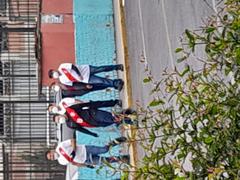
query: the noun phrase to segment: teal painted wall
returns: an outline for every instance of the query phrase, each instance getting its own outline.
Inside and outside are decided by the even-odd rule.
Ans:
[[[113,13],[113,9],[112,0],[74,0],[74,11],[75,15],[98,15],[96,14],[103,15],[112,15]]]
[[[101,65],[116,64],[116,54],[113,15],[113,9],[112,0],[74,0],[74,10],[75,34],[76,64],[88,64],[97,66]],[[83,144],[101,145],[105,145],[109,140],[120,136],[120,132],[118,128],[114,126],[104,128],[95,128],[93,131],[97,132],[100,137],[96,138],[86,135],[82,133],[78,133],[77,137],[78,143]],[[96,174],[96,169],[79,168],[79,175],[80,179],[88,180],[93,179],[101,180],[116,179],[120,177],[118,173],[111,177],[111,171],[109,175],[109,169],[105,168],[101,169],[100,174]],[[95,92],[80,97],[80,99],[85,100],[107,100],[112,99],[119,98],[119,94],[117,90],[112,89],[109,91],[104,90]],[[100,76],[107,76],[110,78],[117,78],[117,72],[108,72],[106,73],[101,73]],[[119,154],[120,148],[113,148],[110,155]]]

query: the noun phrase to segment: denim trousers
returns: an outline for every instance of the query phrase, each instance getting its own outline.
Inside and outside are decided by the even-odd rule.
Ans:
[[[94,146],[86,145],[86,151],[87,155],[85,163],[88,164],[94,164],[98,165],[102,163],[102,160],[105,158],[101,156],[99,156],[99,154],[103,154],[108,152],[109,151],[109,147],[107,146]]]
[[[115,117],[110,112],[98,109],[90,109],[88,113],[89,114],[92,116],[88,118],[91,118],[93,122],[94,120],[95,122],[95,126],[100,127],[104,127],[109,126],[113,124],[115,124]]]
[[[120,65],[108,65],[106,66],[90,66],[90,75],[88,83],[93,84],[102,84],[107,86],[108,87],[116,87],[116,81],[118,80],[114,80],[101,77],[95,75],[95,74],[103,72],[113,71],[114,70],[118,70],[120,67]]]
[[[93,75],[98,73],[111,71],[115,70],[119,70],[121,65],[117,64],[118,65],[114,65],[100,66],[90,66],[90,75]]]

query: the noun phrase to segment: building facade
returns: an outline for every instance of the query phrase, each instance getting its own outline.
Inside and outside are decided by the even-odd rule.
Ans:
[[[0,179],[11,179],[60,179],[64,177],[64,169],[53,163],[46,162],[44,158],[44,153],[47,148],[51,147],[53,143],[57,141],[56,136],[56,127],[52,122],[51,117],[46,110],[49,103],[53,101],[54,97],[49,91],[47,86],[42,85],[43,62],[42,59],[42,38],[40,30],[41,20],[41,11],[42,4],[40,0],[0,0],[0,155]]]

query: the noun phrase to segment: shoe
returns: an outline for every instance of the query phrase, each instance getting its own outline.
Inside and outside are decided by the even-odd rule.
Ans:
[[[132,125],[137,126],[138,126],[138,121],[135,119],[131,119],[128,115],[126,118],[125,116],[122,122],[124,124]]]
[[[139,121],[137,120],[133,120],[133,124],[132,125],[138,128],[139,128]]]
[[[122,112],[122,114],[129,115],[135,115],[138,113],[136,111],[130,108],[126,108],[128,109],[124,109]]]
[[[130,156],[128,155],[121,155],[120,158],[121,161],[125,163],[130,164]]]
[[[121,91],[123,87],[124,83],[121,79],[117,88],[120,92]]]
[[[114,88],[120,91],[122,90],[124,83],[125,82],[121,79],[115,79],[113,83],[114,83]]]
[[[127,138],[122,136],[123,137],[119,137],[114,140],[110,142],[109,143],[108,145],[110,146],[114,146],[119,145],[119,144],[127,141]]]
[[[116,100],[116,105],[117,105],[121,107],[122,107],[122,100]]]
[[[124,71],[124,67],[123,64],[119,64],[118,66],[118,70]]]

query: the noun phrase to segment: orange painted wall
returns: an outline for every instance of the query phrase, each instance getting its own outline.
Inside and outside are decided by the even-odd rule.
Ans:
[[[72,17],[72,10],[73,0],[42,0],[42,14],[47,14],[62,15],[64,16],[63,20],[63,24],[41,24],[42,42],[42,85],[45,86],[49,85],[54,81],[48,78],[48,69],[57,69],[60,63],[66,62],[75,63],[74,33],[74,25]]]

